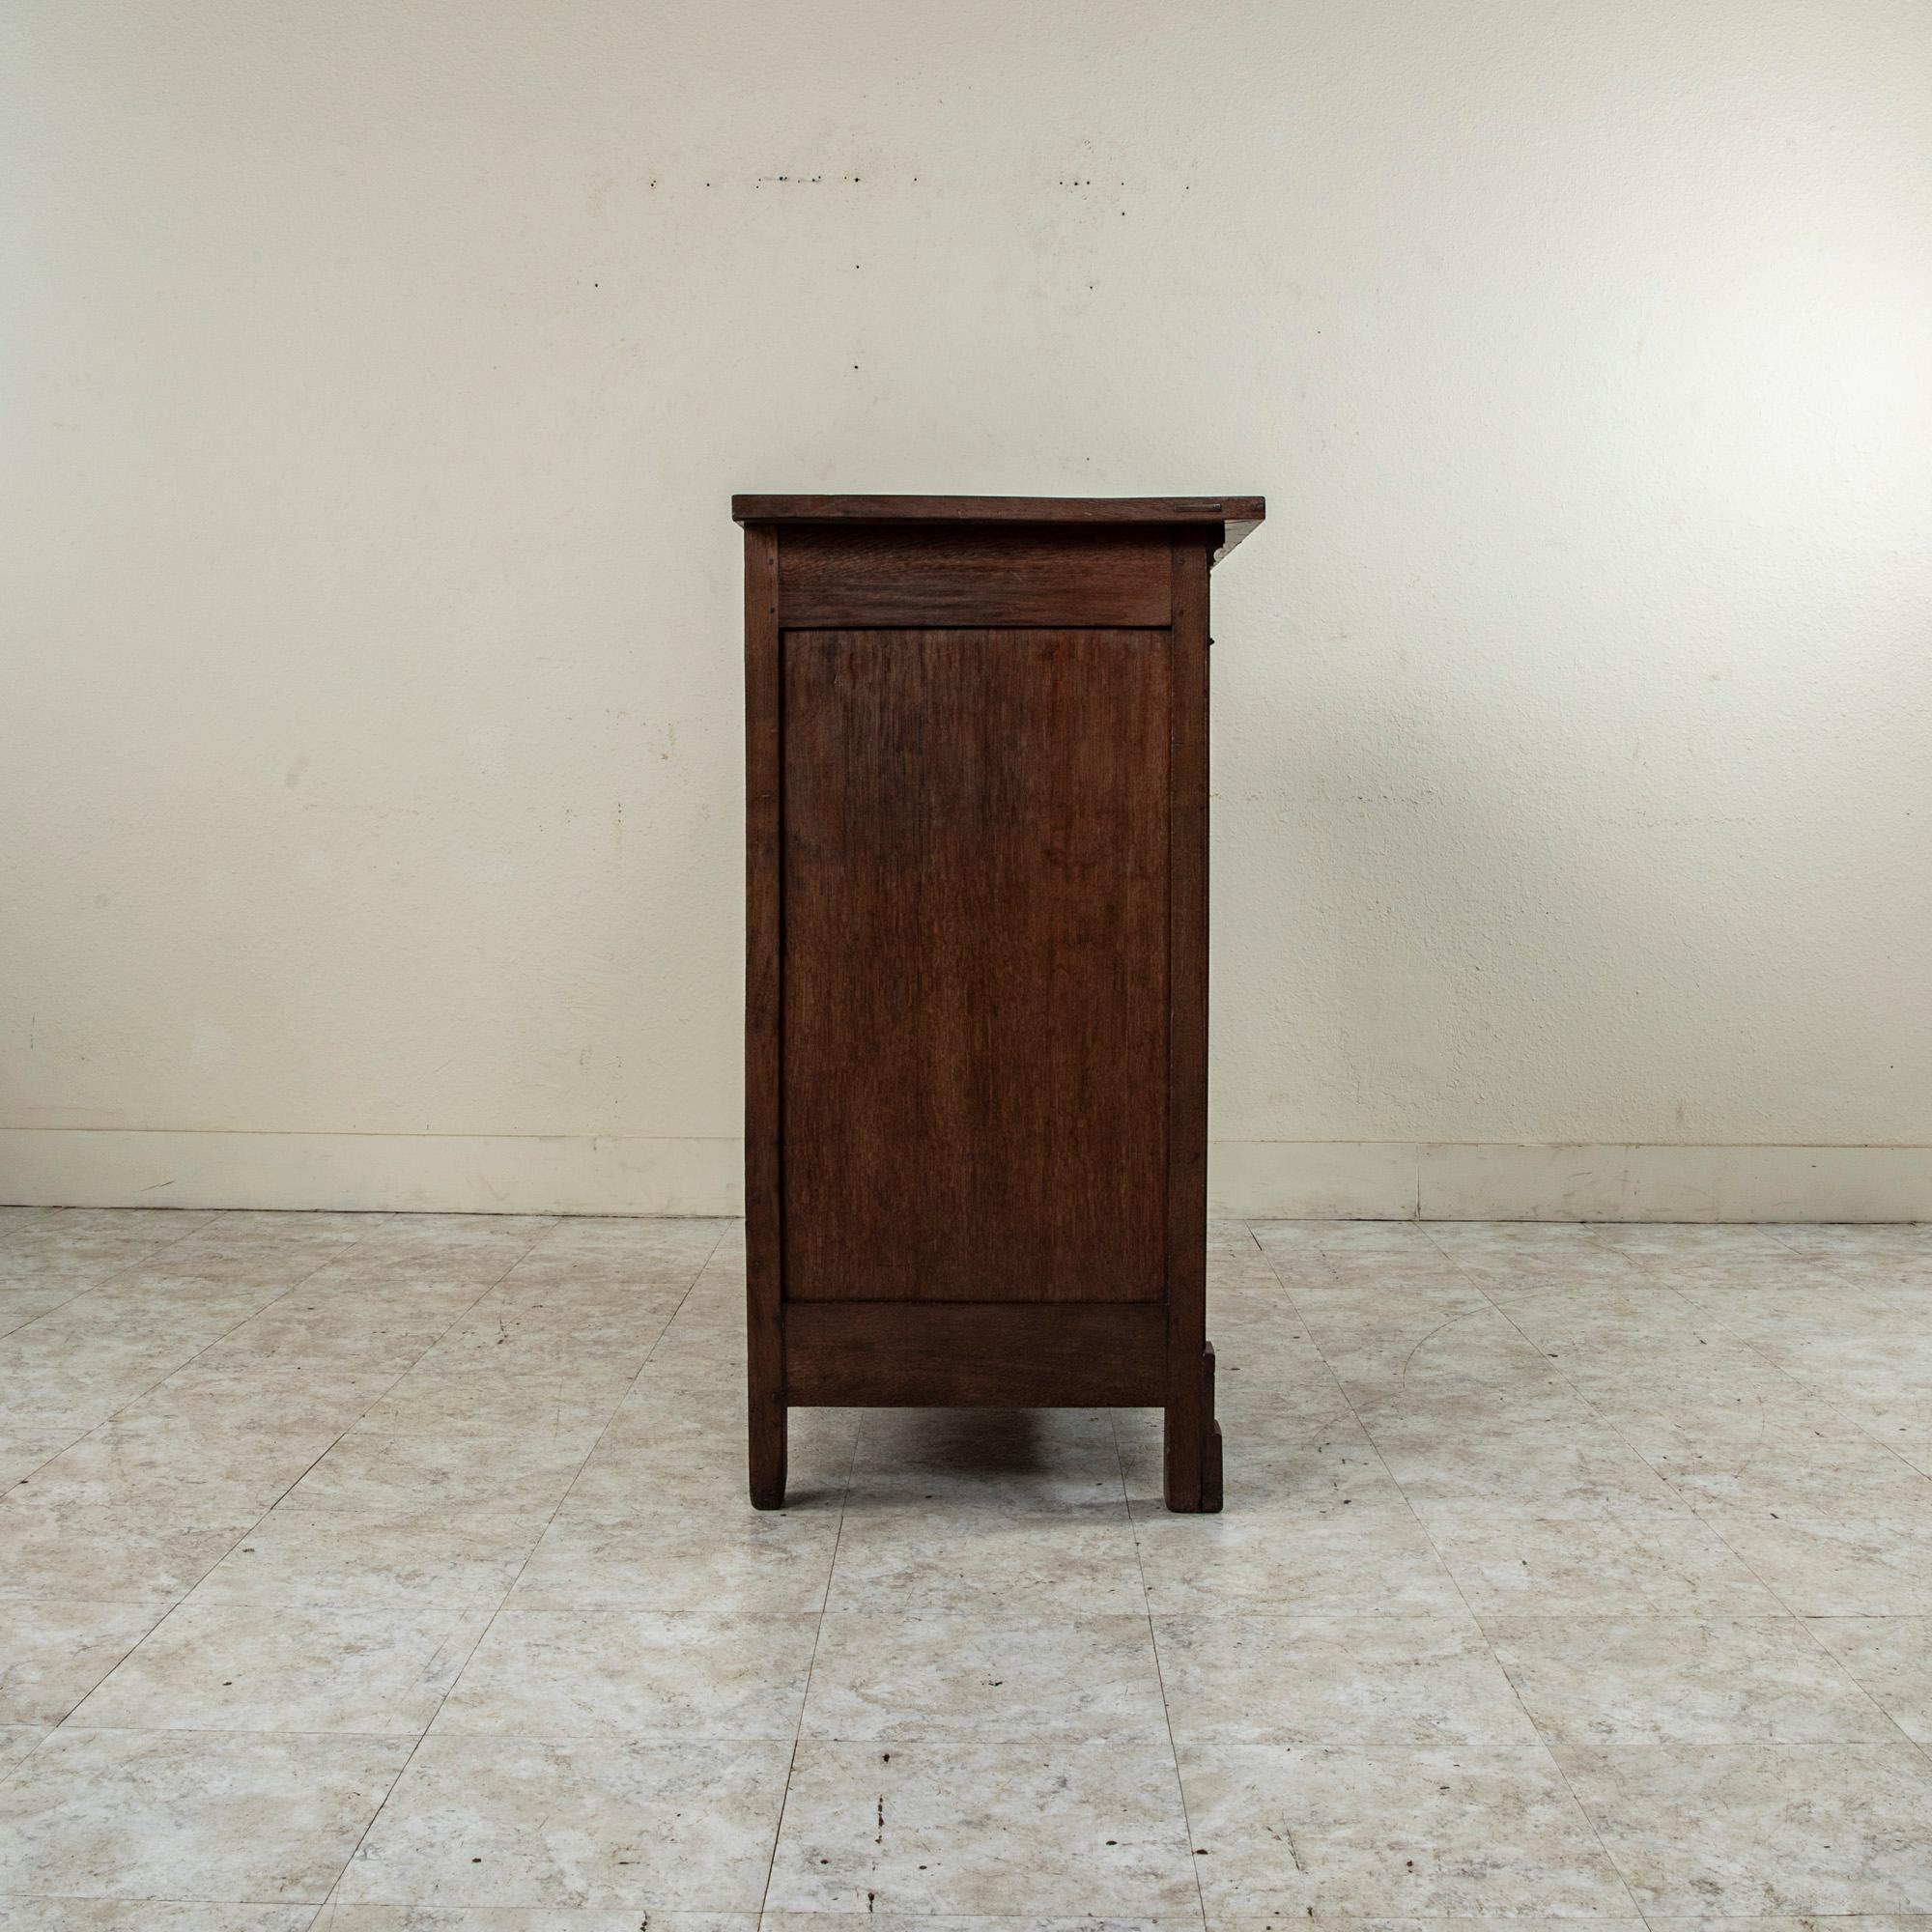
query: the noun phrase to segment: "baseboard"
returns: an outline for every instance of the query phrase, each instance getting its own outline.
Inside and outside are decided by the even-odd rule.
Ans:
[[[1341,1218],[1450,1220],[1765,1222],[1904,1221],[1932,1219],[1932,1147],[1606,1144],[1223,1142],[1209,1150],[1210,1211],[1237,1218]]]
[[[0,1129],[0,1203],[97,1207],[158,1206],[506,1212],[737,1214],[742,1208],[741,1151],[735,1137],[300,1134],[110,1129]],[[1833,1222],[1932,1220],[1932,1148],[1264,1141],[1216,1141],[1209,1161],[1210,1211],[1231,1218],[1307,1218]]]
[[[742,1212],[742,1151],[737,1137],[318,1134],[99,1129],[0,1129],[0,1200],[11,1204],[112,1207],[253,1208],[451,1212],[717,1215]]]

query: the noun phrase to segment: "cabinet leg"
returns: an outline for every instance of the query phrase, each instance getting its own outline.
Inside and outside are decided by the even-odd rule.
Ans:
[[[1222,1438],[1214,1413],[1214,1352],[1210,1343],[1204,1348],[1198,1383],[1182,1400],[1166,1406],[1164,1428],[1165,1500],[1168,1510],[1180,1513],[1217,1513],[1222,1507]]]
[[[750,1406],[749,1442],[750,1499],[755,1508],[769,1510],[784,1507],[787,1468],[787,1410],[781,1400],[753,1391]]]

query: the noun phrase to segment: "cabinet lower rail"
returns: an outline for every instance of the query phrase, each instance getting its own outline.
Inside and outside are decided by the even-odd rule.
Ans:
[[[1157,1406],[1168,1401],[1166,1313],[1160,1302],[934,1303],[812,1301],[785,1303],[782,1310],[783,1403],[790,1406]]]

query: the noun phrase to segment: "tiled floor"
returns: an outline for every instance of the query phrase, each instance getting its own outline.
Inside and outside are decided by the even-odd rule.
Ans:
[[[815,1932],[829,1918],[994,1932],[1083,1920],[1253,1932],[1301,1921],[1590,1918],[1615,1925],[1832,1917],[1932,1932],[1932,1230],[1289,1224],[1216,1228],[1210,1270],[1229,1481],[1223,1517],[1171,1519],[1158,1506],[1158,1417],[1146,1413],[794,1415],[791,1508],[761,1517],[744,1502],[740,1434],[742,1234],[730,1223],[19,1210],[0,1211],[0,1919],[4,1932]]]

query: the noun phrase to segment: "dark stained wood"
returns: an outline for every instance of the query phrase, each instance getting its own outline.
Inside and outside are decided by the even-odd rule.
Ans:
[[[732,497],[732,516],[739,522],[803,523],[943,524],[1001,522],[1044,525],[1196,525],[1224,526],[1224,534],[1216,537],[1216,557],[1223,556],[1264,520],[1264,499],[1260,497],[1186,497],[1087,498],[900,496],[737,495]]]
[[[748,777],[747,1187],[752,1495],[762,1508],[783,1502],[787,1405],[1161,1405],[1166,1414],[1165,1499],[1177,1511],[1218,1510],[1222,1487],[1212,1350],[1205,1338],[1208,563],[1263,516],[1260,498],[739,497],[732,511],[746,525]]]
[[[780,1120],[781,746],[781,671],[777,619],[777,532],[771,526],[746,527],[747,858],[746,1177],[750,1492],[755,1506],[775,1509],[782,1504],[787,1470],[781,1290]]]
[[[1211,1368],[1204,1368],[1207,1211],[1208,741],[1208,557],[1204,543],[1180,538],[1172,550],[1174,619],[1169,653],[1169,944],[1167,1056],[1168,1113],[1166,1284],[1169,1325],[1169,1379],[1165,1423],[1165,1500],[1172,1511],[1209,1508],[1207,1463],[1211,1418]]]
[[[1166,1323],[1159,1305],[1145,1303],[1014,1306],[1009,1303],[798,1303],[787,1316],[789,1394],[800,1405],[1012,1406],[1155,1406],[1162,1401],[1166,1378]]]
[[[1118,627],[1169,625],[1171,611],[1170,544],[1161,532],[1117,527],[1042,528],[994,524],[950,527],[804,524],[782,530],[780,549],[780,622],[782,628],[972,625]]]
[[[1168,1033],[1167,636],[1140,631],[784,631],[783,1094],[785,1293],[788,1300],[1158,1300],[1163,1294]]]

